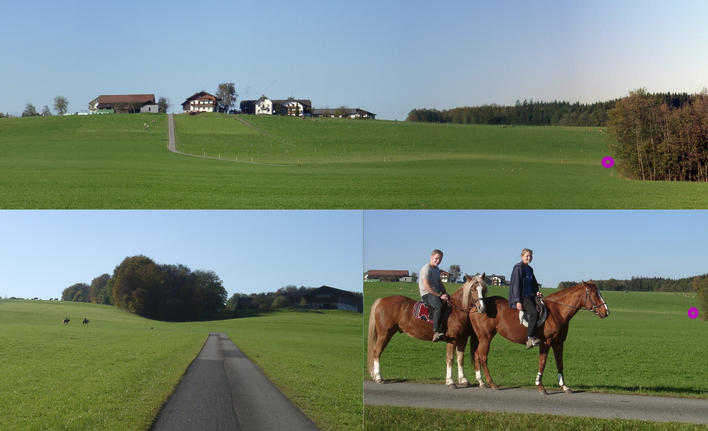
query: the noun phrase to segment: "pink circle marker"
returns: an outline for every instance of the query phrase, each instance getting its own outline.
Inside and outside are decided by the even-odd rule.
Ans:
[[[602,159],[602,164],[605,168],[609,168],[613,166],[614,164],[614,159],[611,157],[607,156]]]
[[[698,311],[699,310],[694,307],[693,307],[688,310],[688,317],[692,319],[693,319],[697,318],[699,313]]]

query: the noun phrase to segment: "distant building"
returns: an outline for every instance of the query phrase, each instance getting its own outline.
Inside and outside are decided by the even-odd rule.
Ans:
[[[400,278],[409,277],[409,271],[405,270],[369,270],[364,273],[364,281],[368,281],[397,282],[402,281]]]
[[[312,111],[312,101],[305,99],[298,99],[290,98],[286,100],[280,100],[270,99],[264,95],[256,100],[243,100],[240,104],[240,111],[245,114],[266,115],[277,115],[302,117],[311,115]]]
[[[183,111],[192,113],[203,112],[216,112],[218,108],[218,103],[221,99],[211,94],[204,91],[200,91],[186,99],[182,104]]]
[[[101,95],[89,102],[89,112],[93,114],[103,111],[103,113],[108,112],[112,110],[116,113],[134,113],[141,112],[141,107],[148,103],[155,104],[155,98],[154,94],[133,94],[131,95]]]
[[[159,113],[159,107],[157,103],[151,102],[147,102],[141,106],[140,111],[142,113]]]
[[[344,107],[340,108],[329,109],[331,108],[313,109],[312,112],[312,116],[316,117],[339,118],[366,119],[375,119],[376,114],[357,108],[349,108]]]
[[[363,296],[347,291],[327,286],[322,287],[309,291],[303,296],[310,308],[321,309],[336,309],[360,312],[363,312]]]
[[[488,279],[490,284],[497,286],[502,286],[506,284],[505,276],[501,275],[498,275],[492,274],[487,276],[487,280]]]

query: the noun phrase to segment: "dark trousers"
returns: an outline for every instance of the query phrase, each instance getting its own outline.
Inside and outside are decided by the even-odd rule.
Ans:
[[[526,319],[528,323],[528,328],[527,332],[528,338],[532,336],[535,329],[538,318],[538,314],[535,303],[534,297],[524,297],[522,304],[525,314]]]
[[[445,322],[443,320],[444,313],[446,305],[444,301],[440,299],[437,295],[427,294],[422,296],[423,301],[431,310],[433,318],[433,328],[435,332],[445,332],[446,328]]]

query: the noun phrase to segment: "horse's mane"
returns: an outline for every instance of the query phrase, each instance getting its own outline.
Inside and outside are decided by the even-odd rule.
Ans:
[[[574,293],[574,291],[586,286],[593,285],[594,287],[594,283],[590,280],[591,281],[583,281],[580,283],[566,288],[560,289],[555,292],[551,294],[546,296],[546,298],[554,299],[558,299],[563,298],[568,295]]]

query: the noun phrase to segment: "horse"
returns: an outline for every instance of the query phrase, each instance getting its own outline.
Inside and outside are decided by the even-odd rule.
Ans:
[[[584,282],[558,291],[544,298],[544,302],[548,310],[548,315],[542,327],[537,327],[536,331],[541,341],[539,348],[539,364],[535,384],[541,394],[548,395],[542,383],[542,378],[549,350],[553,348],[558,374],[559,385],[565,393],[573,393],[565,383],[563,375],[563,345],[568,333],[569,321],[581,309],[592,311],[601,319],[609,316],[609,309],[594,282]],[[519,324],[519,312],[515,309],[511,309],[506,298],[495,296],[483,299],[487,306],[485,314],[469,312],[468,316],[473,329],[471,339],[470,350],[474,357],[476,377],[480,387],[486,387],[481,377],[480,366],[484,371],[489,387],[498,389],[489,372],[487,365],[487,359],[491,341],[497,332],[507,339],[516,343],[525,344],[527,337],[527,328]],[[448,357],[452,352],[452,347],[448,344],[447,349]]]
[[[368,333],[368,369],[373,380],[377,383],[383,383],[380,373],[380,356],[392,337],[398,332],[402,332],[412,337],[423,340],[431,341],[433,336],[433,328],[431,322],[425,322],[413,316],[412,311],[416,301],[408,297],[402,296],[390,296],[377,299],[372,305],[369,318]],[[463,366],[464,352],[467,341],[472,332],[469,320],[468,313],[476,312],[480,313],[484,312],[484,304],[481,300],[486,296],[487,286],[484,274],[473,277],[465,274],[463,286],[451,296],[448,306],[449,313],[447,320],[448,351],[446,361],[446,384],[451,388],[456,387],[452,379],[452,348],[457,349],[458,373],[458,383],[463,386],[468,386],[469,382],[464,376]]]
[[[87,318],[84,318],[82,322],[83,325],[88,325],[89,321]]]
[[[71,320],[67,317],[65,317],[64,321],[63,319],[63,324],[66,325],[68,325],[70,321]]]

